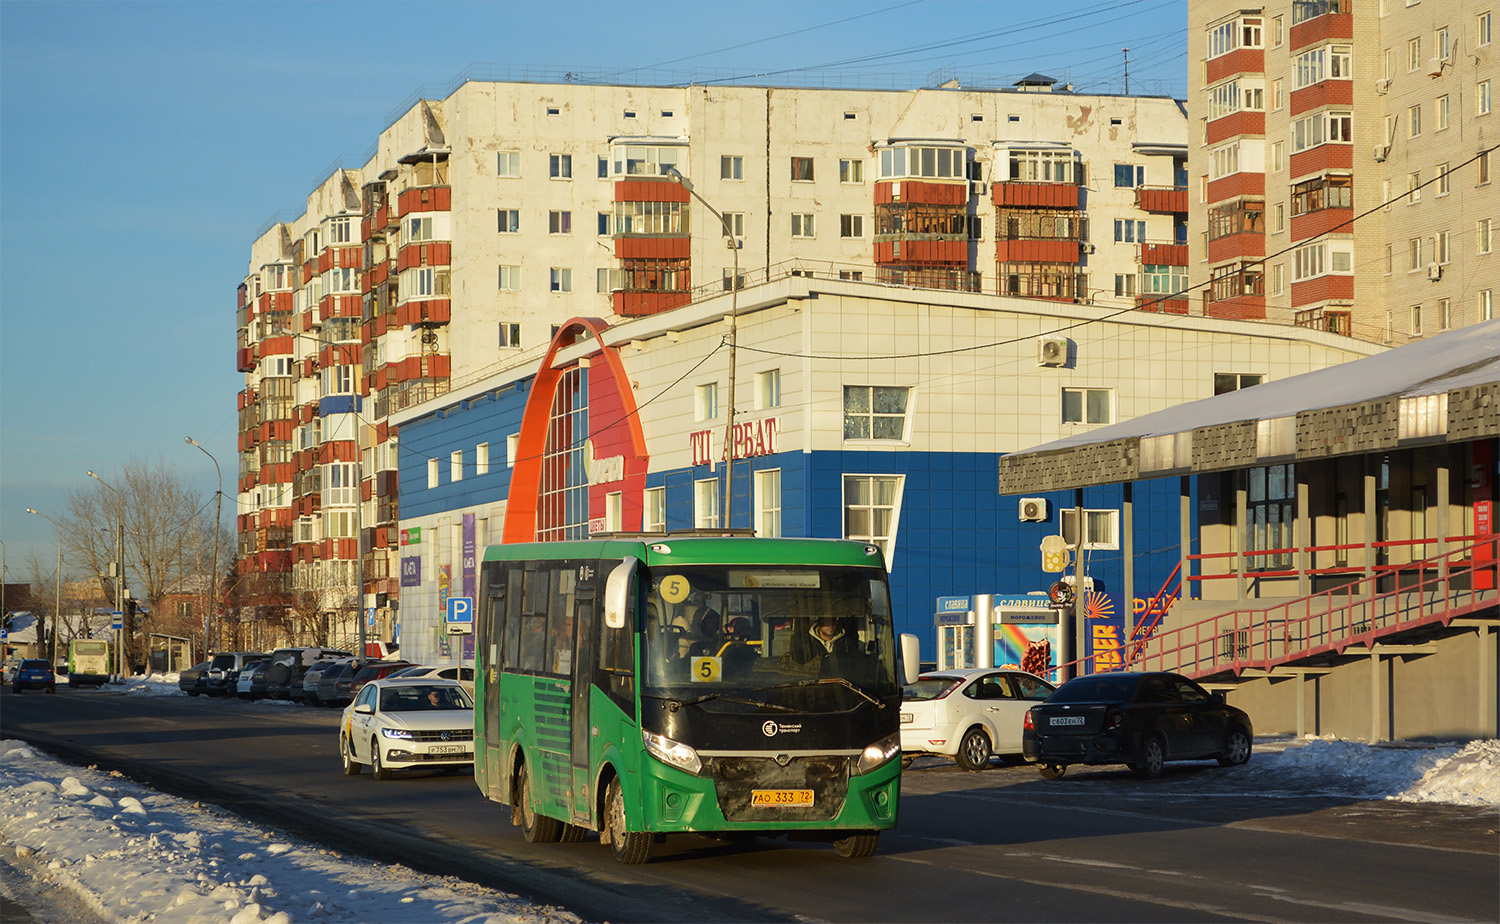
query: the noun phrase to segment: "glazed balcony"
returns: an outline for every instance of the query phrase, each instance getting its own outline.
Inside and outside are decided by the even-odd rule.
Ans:
[[[1291,25],[1289,32],[1290,52],[1294,53],[1306,47],[1328,40],[1353,40],[1353,25],[1352,0],[1294,0],[1294,19],[1302,20]]]

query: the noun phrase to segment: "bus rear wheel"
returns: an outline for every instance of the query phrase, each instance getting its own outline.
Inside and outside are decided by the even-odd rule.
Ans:
[[[558,841],[561,833],[562,823],[556,819],[537,813],[533,806],[533,791],[529,773],[525,764],[519,768],[520,782],[519,788],[521,802],[520,807],[522,834],[527,843],[550,843]]]
[[[626,830],[626,816],[622,788],[618,778],[612,780],[607,791],[604,831],[615,860],[623,864],[632,865],[644,863],[648,860],[652,844],[651,834],[643,832],[631,832]]]
[[[879,832],[863,832],[835,840],[834,844],[839,856],[846,858],[866,858],[873,855],[878,845]]]

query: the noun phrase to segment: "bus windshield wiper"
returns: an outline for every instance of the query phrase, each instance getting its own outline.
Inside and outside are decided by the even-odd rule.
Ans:
[[[669,711],[675,712],[683,706],[699,704],[711,700],[718,700],[788,712],[799,712],[794,708],[762,700],[754,700],[722,693],[709,693],[692,699],[680,700],[664,697],[659,697],[667,703]],[[747,693],[761,692],[772,688],[761,688],[747,691]]]
[[[815,681],[804,681],[800,684],[804,686],[815,684],[839,684],[846,687],[876,706],[881,709],[886,708],[885,704],[868,693],[853,682],[841,677],[819,679]]]

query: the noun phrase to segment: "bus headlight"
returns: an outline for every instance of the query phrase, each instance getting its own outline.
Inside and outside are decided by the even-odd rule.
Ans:
[[[861,774],[869,772],[881,766],[898,755],[900,751],[900,738],[899,733],[887,737],[866,747],[863,751],[855,768],[855,774]]]
[[[642,729],[643,741],[648,752],[662,762],[696,775],[702,770],[702,763],[695,750],[689,746],[660,735]]]

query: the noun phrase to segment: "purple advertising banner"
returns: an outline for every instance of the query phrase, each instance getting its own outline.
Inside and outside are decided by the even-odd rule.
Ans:
[[[476,516],[470,513],[462,516],[463,549],[462,568],[463,595],[477,605],[477,563],[476,540]],[[472,661],[474,656],[475,637],[472,633],[462,636],[463,659]]]
[[[417,556],[401,557],[400,564],[400,586],[405,587],[419,587],[421,583],[421,559]]]

